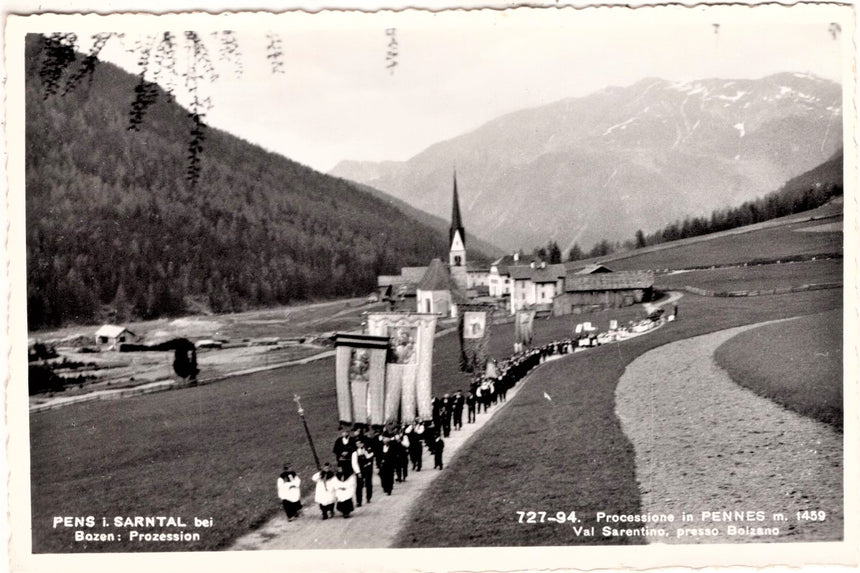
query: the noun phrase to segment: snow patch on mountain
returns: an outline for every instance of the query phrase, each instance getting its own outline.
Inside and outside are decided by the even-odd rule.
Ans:
[[[718,99],[725,100],[733,102],[737,101],[750,92],[743,90],[737,90],[735,94],[731,96],[722,95],[718,95],[714,96]]]
[[[605,136],[610,134],[616,129],[624,130],[626,127],[637,119],[636,117],[632,117],[623,122],[614,125],[607,128],[603,135]]]

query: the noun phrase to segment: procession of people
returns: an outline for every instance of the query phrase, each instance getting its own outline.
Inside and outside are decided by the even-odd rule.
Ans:
[[[311,477],[315,484],[314,500],[319,506],[323,519],[334,517],[337,511],[346,519],[365,503],[371,503],[374,491],[373,481],[374,469],[378,475],[382,493],[391,496],[396,484],[407,482],[409,471],[422,472],[425,449],[433,458],[435,471],[444,469],[445,439],[463,428],[463,415],[465,410],[467,424],[476,424],[477,414],[489,412],[492,407],[506,402],[508,391],[534,368],[548,359],[575,352],[581,347],[601,344],[593,332],[581,332],[575,337],[551,342],[540,347],[520,349],[503,361],[489,360],[483,372],[477,373],[472,380],[467,395],[460,388],[452,394],[431,397],[432,415],[427,421],[419,418],[400,424],[389,424],[383,427],[356,424],[351,427],[342,427],[332,449],[336,465],[325,464]],[[301,480],[286,464],[277,481],[277,490],[288,520],[292,521],[300,514]],[[664,322],[664,317],[654,317],[655,324]]]
[[[427,420],[417,418],[398,425],[393,424],[377,427],[358,424],[342,427],[332,447],[334,463],[324,463],[311,478],[314,483],[314,499],[324,520],[340,515],[346,519],[374,498],[374,472],[378,475],[383,495],[391,495],[397,485],[407,481],[410,472],[422,472],[425,452],[433,457],[433,470],[444,470],[445,441],[451,434],[462,430],[466,413],[466,424],[476,423],[478,413],[487,413],[493,405],[504,403],[508,390],[544,359],[551,351],[548,346],[518,352],[502,362],[491,360],[484,372],[473,377],[467,395],[460,388],[453,393],[432,397],[432,416]],[[277,481],[277,491],[288,520],[293,522],[301,513],[301,478],[286,464]]]

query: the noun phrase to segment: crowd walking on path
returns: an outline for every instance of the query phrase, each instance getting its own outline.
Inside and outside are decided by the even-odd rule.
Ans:
[[[314,483],[314,502],[318,505],[323,521],[339,514],[346,519],[374,498],[374,471],[378,474],[383,495],[391,495],[396,485],[406,483],[410,471],[422,472],[425,451],[432,456],[434,470],[444,470],[445,439],[462,430],[466,413],[466,424],[476,423],[478,413],[488,413],[493,406],[505,403],[509,389],[549,356],[573,351],[573,345],[552,343],[542,347],[521,351],[502,361],[490,360],[484,372],[475,375],[466,394],[461,390],[432,398],[432,416],[427,420],[418,418],[403,424],[378,427],[356,424],[351,427],[342,427],[332,447],[334,463],[325,463],[311,478]],[[288,521],[294,521],[301,513],[301,478],[286,464],[277,481],[277,491]]]

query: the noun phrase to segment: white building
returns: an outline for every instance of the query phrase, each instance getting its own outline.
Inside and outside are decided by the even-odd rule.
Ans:
[[[450,275],[448,269],[440,259],[434,259],[428,267],[423,277],[416,287],[416,312],[438,314],[444,317],[457,317],[457,305],[466,302],[466,297]]]
[[[104,325],[95,332],[95,342],[97,345],[111,349],[116,349],[118,344],[131,341],[136,340],[136,335],[126,328],[121,326],[113,325]]]
[[[566,268],[564,264],[556,264],[548,265],[544,263],[533,262],[528,265],[516,265],[508,267],[512,286],[511,291],[511,310],[512,314],[523,308],[535,307],[539,310],[551,311],[553,302],[557,295],[563,293]]]

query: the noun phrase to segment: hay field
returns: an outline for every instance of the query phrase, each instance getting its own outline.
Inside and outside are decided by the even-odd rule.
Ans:
[[[802,285],[839,282],[843,280],[843,259],[815,261],[721,268],[691,271],[659,276],[655,279],[657,287],[661,289],[682,289],[685,285],[718,292],[723,291],[739,291],[764,290]]]
[[[755,261],[770,261],[792,257],[808,257],[828,254],[840,256],[843,252],[843,234],[841,230],[842,217],[840,213],[822,220],[794,222],[794,217],[779,224],[772,222],[773,226],[751,231],[744,227],[725,234],[711,235],[665,244],[639,252],[607,257],[603,259],[609,267],[616,270],[655,269],[676,269],[747,263]],[[809,232],[808,229],[821,228],[823,223],[839,223],[840,230],[828,232],[823,231]],[[815,212],[808,212],[807,217]]]
[[[728,372],[734,382],[778,403],[793,411],[828,424],[841,431],[843,422],[843,401],[842,346],[843,318],[840,309],[769,325],[740,334],[720,346],[715,353],[716,362]]]

